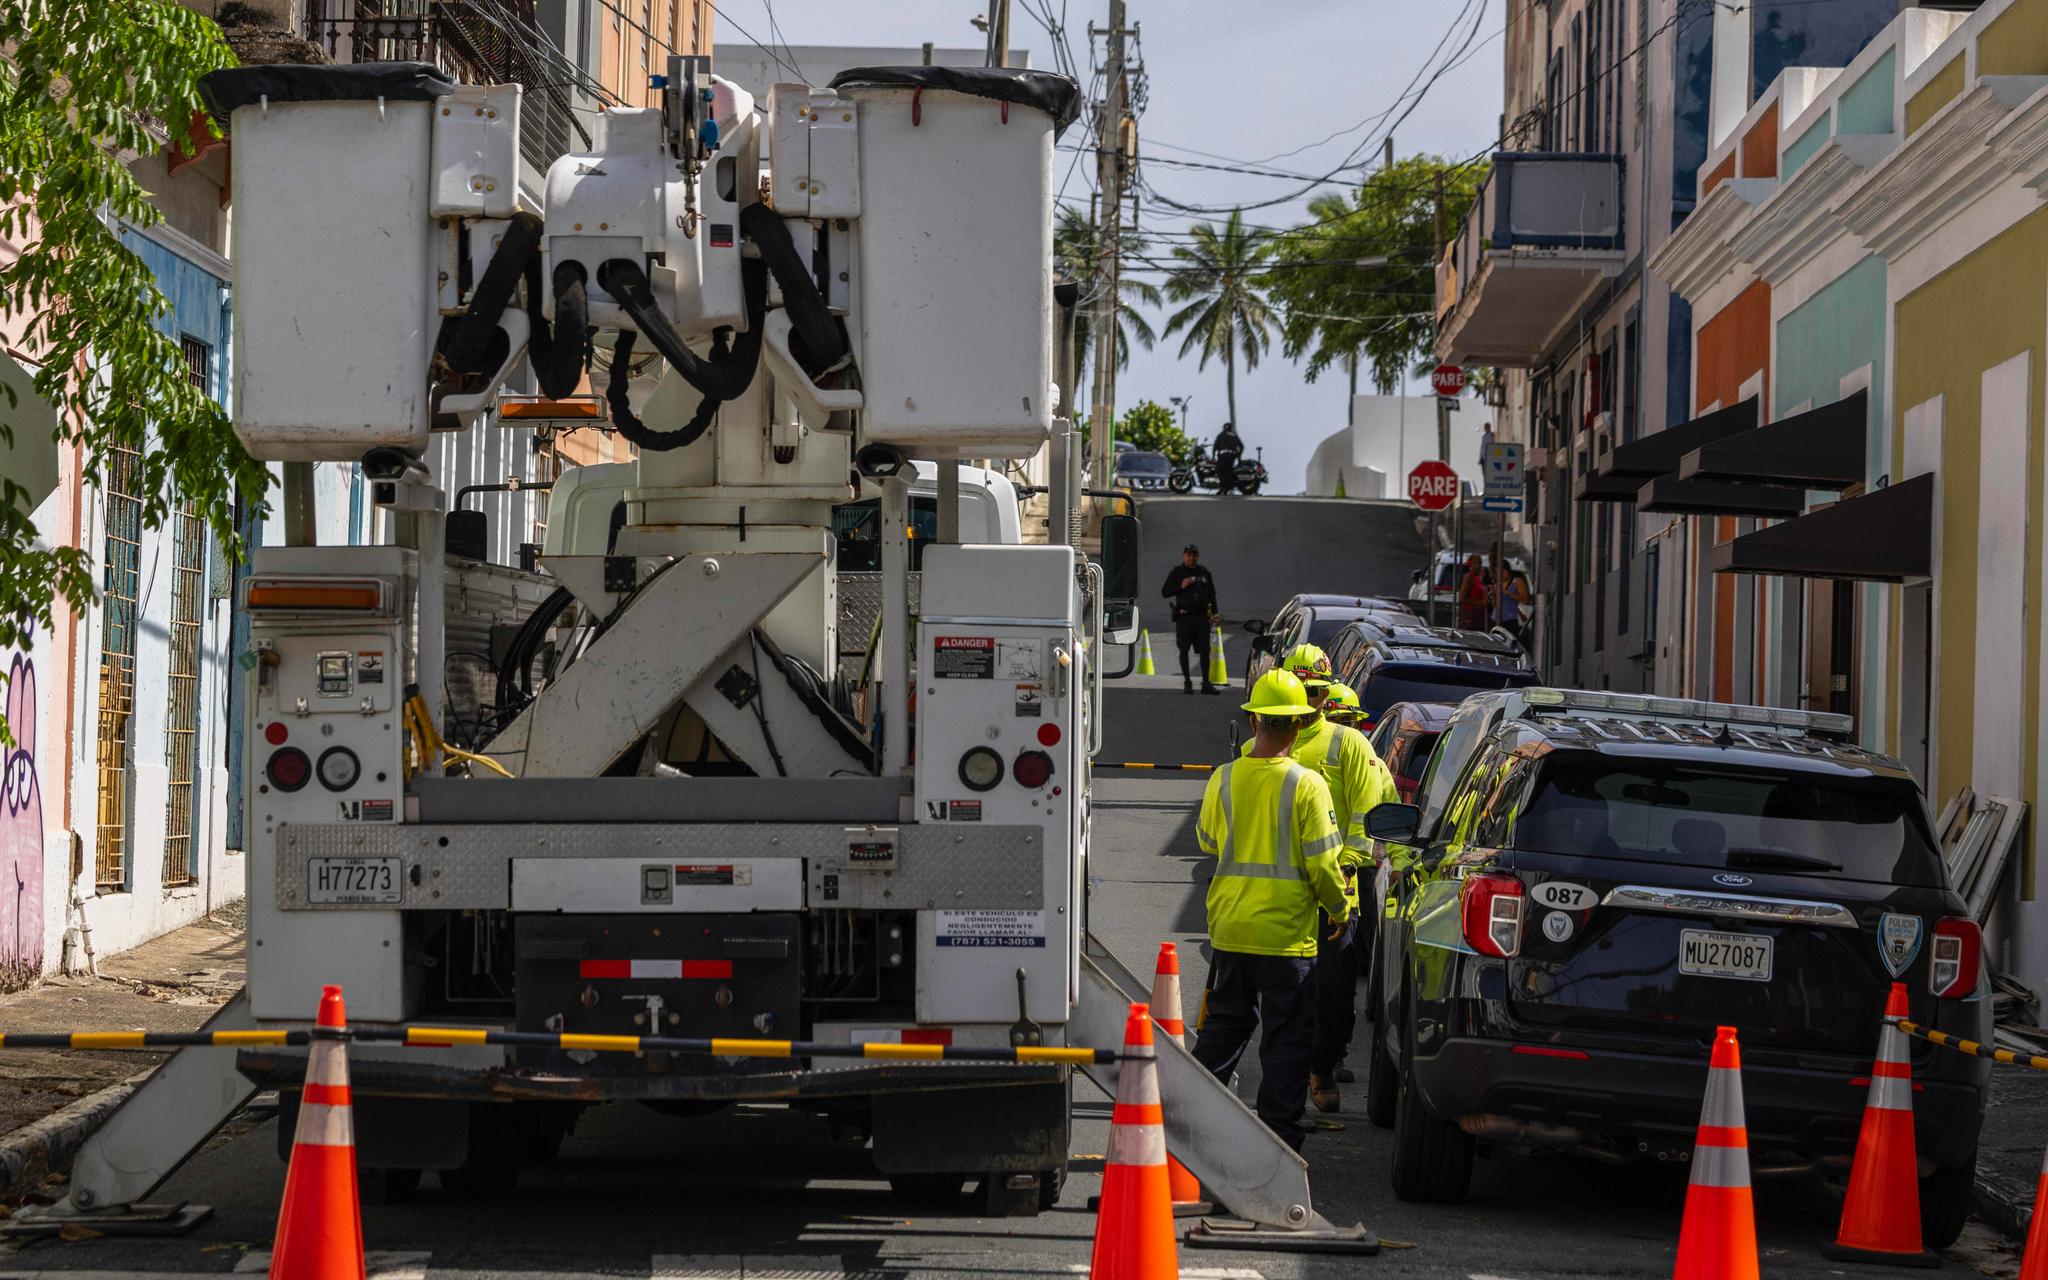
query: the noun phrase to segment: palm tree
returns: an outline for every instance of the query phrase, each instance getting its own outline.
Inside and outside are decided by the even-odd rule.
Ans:
[[[1073,206],[1061,206],[1055,233],[1055,267],[1064,276],[1081,282],[1084,298],[1093,292],[1092,284],[1100,267],[1097,228],[1091,220]],[[1120,279],[1117,330],[1115,334],[1117,369],[1127,369],[1132,337],[1147,351],[1153,348],[1157,335],[1134,303],[1157,307],[1163,304],[1158,286],[1126,276]],[[1077,310],[1074,328],[1074,386],[1086,387],[1085,371],[1091,346],[1093,306],[1082,306]],[[1120,239],[1125,256],[1143,251],[1143,242],[1134,232],[1126,230]]]
[[[1235,370],[1240,354],[1249,371],[1269,348],[1277,319],[1265,295],[1263,266],[1270,253],[1270,245],[1245,228],[1241,210],[1235,210],[1221,229],[1204,222],[1193,227],[1189,243],[1172,249],[1180,264],[1167,276],[1164,292],[1170,301],[1187,304],[1167,319],[1164,336],[1186,330],[1179,354],[1198,353],[1198,371],[1213,357],[1225,362],[1229,421],[1236,423]]]

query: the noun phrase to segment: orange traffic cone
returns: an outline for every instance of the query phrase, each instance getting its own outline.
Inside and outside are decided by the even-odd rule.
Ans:
[[[1133,1003],[1129,1008],[1090,1270],[1090,1280],[1171,1280],[1179,1275],[1151,1015],[1147,1004]]]
[[[1821,1251],[1832,1260],[1930,1267],[1940,1266],[1939,1256],[1924,1248],[1920,1215],[1917,1161],[1912,1111],[1912,1078],[1907,1035],[1896,1022],[1909,1016],[1907,989],[1904,983],[1894,983],[1890,991],[1837,1239]]]
[[[1184,1044],[1185,1025],[1182,1016],[1179,961],[1176,944],[1170,941],[1161,944],[1151,993],[1151,1008],[1159,1028],[1166,1038],[1176,1045]],[[1176,1216],[1201,1216],[1212,1211],[1213,1205],[1203,1200],[1199,1181],[1170,1151],[1167,1158],[1170,1193]]]
[[[1735,1027],[1717,1028],[1688,1188],[1673,1280],[1757,1280],[1759,1269],[1747,1151],[1747,1137],[1740,1078],[1740,1051]]]
[[[2037,1182],[2037,1194],[2018,1280],[2048,1280],[2048,1156],[2044,1156],[2043,1172]]]
[[[365,1280],[366,1266],[360,1217],[345,1036],[346,1016],[341,987],[325,986],[309,1053],[308,1065],[269,1274],[275,1280]]]

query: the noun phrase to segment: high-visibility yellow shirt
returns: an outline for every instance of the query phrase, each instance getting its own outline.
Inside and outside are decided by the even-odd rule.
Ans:
[[[1316,907],[1320,904],[1336,921],[1347,918],[1349,909],[1337,860],[1341,839],[1328,787],[1318,772],[1287,758],[1246,757],[1227,763],[1212,773],[1205,791],[1198,823],[1198,844],[1218,860],[1206,899],[1211,942],[1218,949],[1247,954],[1313,957],[1318,948]]]
[[[1350,727],[1337,725],[1325,716],[1298,734],[1291,755],[1297,762],[1320,773],[1329,788],[1342,839],[1339,863],[1355,874],[1347,878],[1347,897],[1355,911],[1359,900],[1355,871],[1369,862],[1371,846],[1364,829],[1364,814],[1378,804],[1399,798],[1390,772],[1378,757],[1365,735]],[[1252,743],[1246,742],[1240,754],[1248,756]]]

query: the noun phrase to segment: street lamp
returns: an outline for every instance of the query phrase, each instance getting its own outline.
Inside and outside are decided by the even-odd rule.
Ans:
[[[1179,412],[1181,421],[1180,425],[1182,435],[1186,436],[1188,406],[1191,402],[1192,395],[1186,396],[1170,396],[1169,401]]]

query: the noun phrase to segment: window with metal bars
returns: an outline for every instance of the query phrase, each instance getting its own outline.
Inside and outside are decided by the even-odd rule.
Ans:
[[[192,847],[195,834],[195,784],[197,771],[201,648],[208,543],[204,526],[189,504],[180,501],[172,517],[173,569],[168,654],[168,698],[165,745],[168,778],[162,883],[166,889],[194,882]],[[181,345],[192,381],[203,393],[210,387],[210,344],[186,334]]]
[[[97,738],[97,804],[96,882],[102,890],[126,890],[129,876],[131,752],[139,594],[139,554],[143,504],[136,491],[137,451],[117,447],[108,453],[104,480],[105,516]]]

